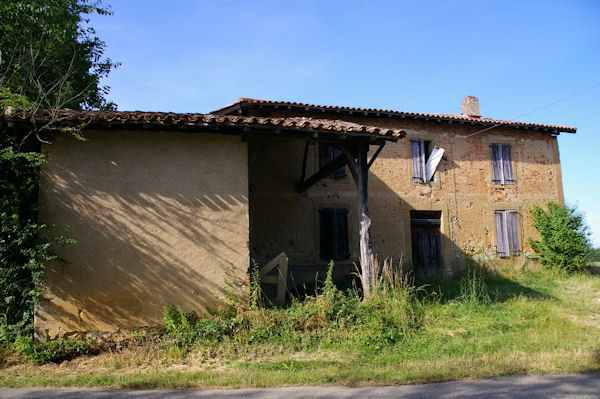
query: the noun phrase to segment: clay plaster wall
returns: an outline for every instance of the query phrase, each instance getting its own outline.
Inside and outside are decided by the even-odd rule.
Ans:
[[[38,330],[52,336],[72,330],[109,330],[162,323],[162,307],[169,303],[182,306],[184,310],[200,310],[216,306],[218,294],[223,288],[225,270],[230,269],[237,279],[244,280],[248,265],[248,202],[247,145],[237,136],[163,132],[115,131],[90,131],[85,134],[88,140],[81,142],[63,135],[50,145],[44,145],[43,151],[48,161],[41,170],[41,221],[69,227],[66,234],[78,242],[60,249],[60,254],[68,263],[51,265],[47,270],[48,295],[38,308],[35,323]]]
[[[530,251],[526,238],[537,235],[532,225],[529,210],[535,204],[543,204],[551,200],[563,203],[563,193],[557,141],[555,137],[535,131],[506,128],[497,128],[468,138],[464,137],[483,129],[477,126],[384,118],[368,118],[325,114],[318,117],[348,120],[365,124],[401,128],[407,132],[407,137],[395,143],[388,143],[369,172],[369,207],[372,218],[371,234],[374,251],[381,258],[411,260],[410,210],[442,210],[441,224],[444,270],[450,272],[461,265],[464,254],[482,251],[490,255],[495,254],[496,234],[493,210],[516,209],[519,213],[519,237],[522,251]],[[285,249],[293,264],[325,263],[319,259],[318,236],[318,208],[323,206],[346,207],[350,210],[349,219],[351,261],[357,261],[359,255],[357,225],[356,190],[349,173],[344,181],[324,179],[303,194],[297,194],[293,187],[300,175],[304,145],[301,141],[273,140],[264,147],[258,160],[250,167],[252,250],[259,261],[266,261]],[[439,165],[433,182],[422,184],[412,182],[411,138],[423,138],[446,150],[445,158]],[[494,185],[491,179],[490,143],[508,143],[512,145],[513,167],[516,184],[511,186]],[[318,169],[317,145],[313,145],[309,153],[307,177]],[[297,115],[287,111],[278,111],[270,113],[270,117]],[[269,214],[276,215],[271,220]]]

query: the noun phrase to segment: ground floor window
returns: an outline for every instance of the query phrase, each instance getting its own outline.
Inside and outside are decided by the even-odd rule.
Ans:
[[[442,238],[440,229],[441,223],[441,211],[410,211],[411,223],[412,261],[418,274],[427,277],[431,277],[434,269],[441,267],[442,263]]]
[[[348,210],[344,208],[319,208],[320,239],[320,257],[324,260],[344,260],[350,257],[348,241]]]
[[[496,235],[497,239],[497,254],[501,257],[507,257],[513,254],[518,255],[520,254],[518,233],[518,212],[515,210],[500,210],[495,212]]]

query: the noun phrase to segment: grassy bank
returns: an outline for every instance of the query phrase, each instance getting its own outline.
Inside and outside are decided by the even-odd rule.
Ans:
[[[163,334],[140,332],[128,335],[128,344],[108,346],[98,354],[82,356],[56,364],[35,365],[13,350],[5,348],[4,368],[0,371],[0,384],[4,386],[83,386],[139,388],[257,387],[302,384],[332,384],[355,385],[413,383],[518,374],[600,372],[600,276],[567,275],[546,271],[526,271],[507,268],[493,273],[485,273],[475,268],[464,278],[422,281],[412,285],[401,279],[382,281],[372,299],[363,302],[355,293],[342,292],[331,286],[325,286],[317,295],[283,310],[253,306],[241,312],[226,307],[218,317],[198,320],[172,309],[167,318],[167,332]]]

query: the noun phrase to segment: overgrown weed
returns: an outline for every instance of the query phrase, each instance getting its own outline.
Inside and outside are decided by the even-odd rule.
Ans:
[[[486,280],[489,274],[488,270],[483,267],[476,264],[469,258],[468,259],[464,276],[460,279],[460,300],[466,303],[473,304],[489,304],[491,300],[488,289],[488,284]]]
[[[305,350],[314,350],[321,347],[332,347],[350,342],[369,350],[376,350],[408,339],[412,333],[420,327],[423,316],[423,305],[415,296],[416,289],[409,276],[391,262],[386,261],[381,265],[375,264],[377,278],[370,297],[362,298],[358,289],[340,290],[333,282],[332,274],[334,265],[331,261],[325,280],[315,293],[302,299],[292,298],[287,308],[264,307],[259,284],[255,283],[258,277],[255,271],[250,284],[249,305],[237,304],[238,312],[234,315],[230,312],[215,314],[213,318],[199,317],[193,313],[186,313],[172,306],[166,307],[164,314],[169,344],[183,347],[198,344],[216,343],[228,338],[236,346],[267,344],[275,345],[279,344]]]

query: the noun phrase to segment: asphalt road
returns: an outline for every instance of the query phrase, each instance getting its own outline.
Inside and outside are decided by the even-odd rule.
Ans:
[[[565,375],[543,376],[508,377],[474,381],[459,381],[433,384],[359,388],[337,387],[300,387],[265,389],[217,390],[207,390],[151,391],[76,389],[0,389],[0,398],[77,398],[146,399],[165,398],[169,399],[192,398],[264,398],[268,399],[333,398],[406,398],[410,399],[445,398],[490,398],[494,399],[505,398],[600,398],[600,374],[589,374],[587,375]]]

